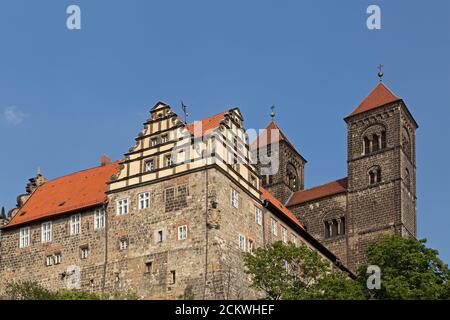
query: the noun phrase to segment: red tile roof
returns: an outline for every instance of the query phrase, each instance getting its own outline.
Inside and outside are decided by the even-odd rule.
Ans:
[[[199,136],[197,132],[195,132],[194,128],[194,124],[201,123],[202,127],[200,132],[202,136],[210,130],[212,130],[220,126],[220,122],[224,119],[225,115],[228,112],[222,112],[217,114],[192,123],[186,125],[186,128],[195,136]]]
[[[262,197],[269,202],[278,209],[290,220],[296,224],[300,227],[304,229],[304,227],[302,224],[291,211],[287,208],[266,189],[261,187],[260,190]]]
[[[402,99],[397,96],[381,81],[369,94],[360,104],[349,116],[351,116],[367,111],[371,110],[389,103],[400,100]]]
[[[74,173],[48,181],[35,190],[30,197],[5,227],[11,227],[37,220],[51,217],[61,214],[90,207],[104,203],[107,199],[106,193],[107,189],[107,183],[112,175],[118,172],[119,166],[119,161]]]
[[[334,181],[318,186],[308,189],[296,192],[292,196],[287,205],[287,207],[318,199],[325,197],[342,193],[347,192],[347,185],[348,179],[344,178],[339,180]]]

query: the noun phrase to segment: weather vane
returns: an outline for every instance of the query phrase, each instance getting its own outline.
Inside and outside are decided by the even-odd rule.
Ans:
[[[188,107],[182,102],[184,101],[181,101],[181,107],[183,111],[184,115],[184,121],[186,125],[187,123],[188,114],[187,109]]]
[[[381,63],[378,67],[379,72],[378,73],[379,81],[382,82],[382,78],[384,75],[383,71],[382,70],[383,66]]]
[[[272,119],[273,121],[275,117],[275,113],[274,109],[275,111],[275,106],[274,105],[270,107],[271,111],[271,114],[270,115]]]

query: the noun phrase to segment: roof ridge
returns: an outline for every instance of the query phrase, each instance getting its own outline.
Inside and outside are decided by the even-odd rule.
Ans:
[[[306,189],[297,191],[296,193],[299,193],[305,191],[312,190],[317,188],[322,187],[331,183],[346,180],[349,178],[347,177],[343,177],[345,178],[341,178],[339,179],[333,180],[323,183],[319,185],[314,186]]]
[[[109,163],[104,165],[100,165],[77,171],[60,176],[57,177],[47,181],[44,183],[39,187],[36,190],[40,188],[42,186],[50,182],[56,181],[56,180],[68,177],[72,175],[73,175],[89,171],[110,165],[117,163],[121,163],[119,162],[123,160],[114,160],[116,161],[112,161]]]

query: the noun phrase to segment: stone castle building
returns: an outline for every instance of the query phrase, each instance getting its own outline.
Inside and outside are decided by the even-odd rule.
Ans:
[[[329,261],[331,266],[349,273],[364,262],[365,248],[382,233],[396,233],[405,236],[416,236],[415,193],[415,132],[417,125],[403,101],[381,82],[345,120],[348,126],[348,177],[309,189],[304,190],[304,173],[306,161],[274,121],[250,145],[239,108],[234,108],[188,125],[166,104],[159,102],[150,111],[150,117],[122,160],[114,162],[103,156],[100,166],[50,180],[45,179],[40,173],[27,184],[26,194],[18,196],[17,205],[3,225],[0,236],[0,287],[8,280],[34,280],[51,289],[71,288],[97,292],[129,291],[148,299],[174,299],[184,296],[199,299],[257,298],[259,294],[249,287],[250,281],[243,264],[242,252],[250,252],[271,242],[280,240],[286,243],[305,244]],[[268,175],[267,165],[277,168]]]

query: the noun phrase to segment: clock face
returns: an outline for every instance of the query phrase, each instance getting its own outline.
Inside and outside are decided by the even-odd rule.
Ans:
[[[64,280],[65,281],[65,285],[67,289],[80,289],[81,287],[81,271],[80,267],[74,265],[72,266],[67,267],[66,272],[66,276]]]

